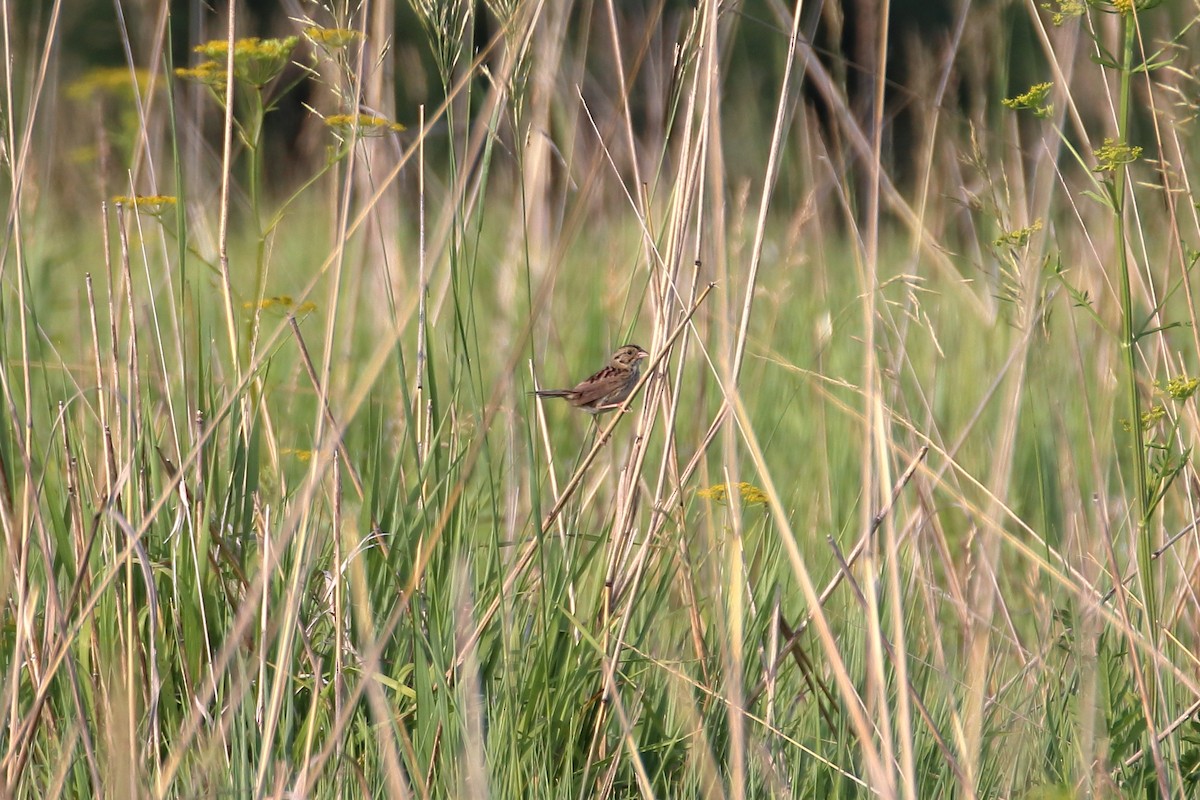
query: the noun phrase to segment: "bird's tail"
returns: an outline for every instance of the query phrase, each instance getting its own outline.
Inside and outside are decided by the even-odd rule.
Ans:
[[[567,397],[571,394],[571,390],[538,390],[534,392],[538,397],[547,398]]]

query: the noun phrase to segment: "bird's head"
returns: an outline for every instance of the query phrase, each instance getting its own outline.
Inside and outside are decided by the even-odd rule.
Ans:
[[[612,366],[622,368],[629,368],[635,366],[642,360],[648,357],[649,353],[639,346],[635,344],[628,344],[618,349],[614,354],[611,360]]]

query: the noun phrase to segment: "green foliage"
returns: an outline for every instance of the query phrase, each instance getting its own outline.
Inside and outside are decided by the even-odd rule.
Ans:
[[[412,2],[425,42],[377,36],[380,22],[316,3],[278,39],[236,38],[231,86],[225,40],[200,45],[195,66],[85,72],[60,103],[95,121],[96,154],[115,144],[122,189],[56,151],[46,121],[59,99],[3,100],[11,225],[0,271],[0,554],[3,796],[608,797],[1102,797],[1200,793],[1200,726],[1196,725],[1193,471],[1196,319],[1189,284],[1198,249],[1178,224],[1194,156],[1156,138],[1129,100],[1140,74],[1160,121],[1190,113],[1184,69],[1165,75],[1200,30],[1182,11],[1148,3],[1053,4],[1051,24],[1086,15],[1092,55],[1006,101],[1011,22],[1029,9],[969,9],[964,31],[995,39],[995,53],[958,40],[944,60],[874,77],[918,117],[921,146],[905,151],[853,96],[849,65],[826,52],[800,53],[784,86],[791,19],[752,20],[711,2],[615,7],[612,18],[521,2]],[[629,412],[588,417],[531,398],[534,381],[583,377],[629,340],[652,346],[651,376]],[[265,131],[298,97],[300,80],[313,81],[299,135],[318,156],[289,162]],[[393,108],[427,54],[441,94],[423,115]],[[267,166],[304,173],[288,198],[268,190]],[[1100,82],[1117,89],[1115,107],[1078,109]],[[112,202],[103,217],[69,217],[79,200]],[[888,162],[912,154],[914,187],[896,179]],[[7,62],[32,75],[40,61],[14,50]],[[128,53],[157,52],[158,41],[123,41]],[[799,89],[802,62],[821,108]],[[1032,112],[1007,125],[1001,107]]]

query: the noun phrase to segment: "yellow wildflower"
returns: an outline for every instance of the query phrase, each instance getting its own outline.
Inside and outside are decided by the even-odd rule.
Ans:
[[[299,42],[299,37],[292,36],[282,39],[261,39],[254,37],[240,39],[234,42],[234,77],[240,81],[256,87],[262,87],[280,74],[289,62],[291,54]],[[228,54],[228,43],[224,40],[213,40],[194,47],[194,51],[204,56],[223,70]],[[205,63],[195,69],[212,70]]]
[[[1095,149],[1093,153],[1097,161],[1097,165],[1093,168],[1093,172],[1111,172],[1124,165],[1132,163],[1140,158],[1143,150],[1140,146],[1131,146],[1113,139],[1106,137],[1102,146]]]
[[[1057,0],[1055,6],[1048,2],[1042,4],[1042,8],[1051,12],[1051,21],[1054,26],[1062,26],[1067,20],[1081,16],[1086,13],[1086,4],[1080,0]]]
[[[1047,82],[1032,85],[1026,92],[1011,98],[1002,99],[1002,104],[1006,107],[1013,110],[1030,110],[1039,118],[1048,118],[1053,111],[1053,105],[1045,102],[1054,84]]]
[[[138,91],[144,93],[149,87],[151,76],[149,71],[142,69],[135,69],[132,74],[127,66],[118,67],[102,67],[91,69],[67,87],[67,96],[73,100],[81,100],[97,97],[132,97],[135,84]]]
[[[1162,405],[1157,405],[1142,413],[1141,424],[1142,431],[1147,431],[1154,427],[1159,421],[1166,417],[1166,410]]]
[[[351,29],[339,28],[323,28],[313,26],[305,30],[305,36],[315,44],[327,50],[334,50],[342,48],[364,39],[364,35],[359,31]]]
[[[160,195],[146,196],[141,195],[129,196],[120,195],[110,198],[114,204],[131,207],[139,213],[143,213],[154,216],[159,215],[169,207],[174,207],[177,203],[177,197]]]
[[[759,488],[747,482],[739,482],[737,488],[742,505],[762,505],[768,502],[766,494]],[[697,494],[701,497],[722,504],[726,504],[728,497],[728,487],[724,484],[716,484],[706,489],[700,490]]]
[[[257,304],[251,301],[247,301],[242,304],[243,309],[249,311],[257,310],[264,311],[279,311],[286,312],[294,309],[295,313],[304,314],[315,311],[317,307],[315,303],[308,301],[297,306],[292,296],[288,295],[280,295],[276,296],[265,297]]]
[[[360,137],[398,133],[407,129],[402,123],[392,122],[384,117],[366,114],[335,114],[324,118],[324,124],[328,127],[334,129],[344,136],[348,136],[353,128],[357,128]]]
[[[206,61],[192,68],[177,68],[175,72],[176,76],[185,79],[195,81],[219,91],[223,91],[226,84],[226,79],[224,65],[213,61]]]
[[[1043,220],[1039,218],[1028,226],[1004,233],[994,241],[994,245],[998,247],[1006,245],[1014,247],[1022,247],[1027,244],[1032,234],[1042,229],[1044,225]]]
[[[1169,380],[1166,389],[1166,393],[1179,403],[1186,400],[1192,396],[1200,385],[1200,379],[1184,376],[1180,376]]]

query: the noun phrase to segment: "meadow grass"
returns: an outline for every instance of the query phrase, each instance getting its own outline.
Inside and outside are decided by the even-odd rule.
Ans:
[[[1197,229],[1190,174],[1192,12],[1140,4],[1023,10],[1050,88],[996,92],[1008,74],[978,64],[1006,18],[967,7],[964,27],[886,91],[916,106],[913,163],[897,168],[883,136],[882,105],[856,118],[836,56],[809,50],[783,4],[746,19],[706,0],[636,22],[605,2],[583,26],[558,4],[488,2],[495,38],[474,42],[470,4],[429,1],[404,10],[382,1],[360,17],[316,4],[276,39],[249,40],[235,24],[181,64],[160,55],[168,30],[124,40],[142,73],[97,72],[65,93],[51,10],[30,52],[13,50],[4,103],[8,224],[0,286],[0,520],[3,524],[0,797],[1190,797],[1200,780],[1196,633],[1195,319],[1190,280]],[[629,409],[593,419],[530,392],[574,383],[630,340],[654,354]],[[398,111],[388,36],[402,10],[419,18],[444,103]],[[300,76],[315,81],[305,173],[272,187],[283,157],[265,131]],[[86,119],[100,162],[73,163],[49,129],[69,102]],[[732,62],[768,29],[770,93],[739,93]],[[976,101],[949,112],[950,81]]]

